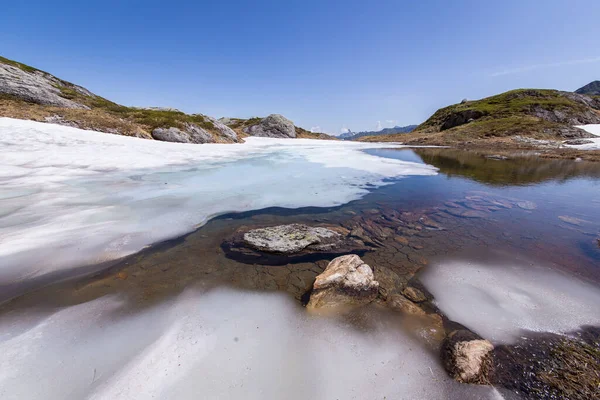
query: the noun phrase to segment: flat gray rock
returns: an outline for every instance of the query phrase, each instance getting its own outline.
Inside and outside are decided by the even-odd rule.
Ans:
[[[257,250],[268,252],[290,254],[297,253],[312,245],[321,245],[325,246],[339,242],[342,238],[340,234],[330,229],[319,227],[312,227],[300,224],[290,224],[251,230],[243,235],[244,242],[251,247]]]

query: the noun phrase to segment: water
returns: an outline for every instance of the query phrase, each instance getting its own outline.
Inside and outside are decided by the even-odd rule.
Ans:
[[[547,160],[526,156],[504,161],[486,159],[480,155],[448,149],[377,149],[366,150],[370,156],[406,162],[412,171],[440,171],[435,175],[397,177],[367,170],[360,187],[342,186],[343,195],[330,202],[307,203],[299,199],[295,207],[241,208],[243,212],[223,214],[185,236],[158,244],[116,262],[89,276],[64,280],[83,271],[64,269],[59,282],[30,280],[11,286],[15,293],[28,292],[0,306],[0,397],[8,399],[35,398],[261,398],[391,398],[416,399],[449,398],[509,398],[506,390],[457,384],[448,378],[438,360],[439,334],[431,326],[375,305],[350,315],[325,318],[306,314],[301,300],[328,261],[327,256],[289,262],[278,260],[263,266],[237,259],[223,250],[222,244],[239,229],[294,222],[337,225],[381,223],[382,216],[397,213],[408,225],[382,241],[382,245],[362,257],[379,274],[390,270],[398,281],[421,287],[435,296],[435,306],[451,318],[497,343],[509,343],[528,332],[569,332],[587,324],[600,325],[599,299],[600,275],[600,165],[569,160]],[[217,182],[243,175],[242,169],[263,165],[262,174],[274,166],[264,154],[230,169],[226,178],[218,172],[189,170],[176,176],[151,175],[159,182],[167,180],[189,195],[190,179],[197,175],[196,187],[205,174],[217,174]],[[290,161],[285,151],[277,153],[283,173],[304,167],[305,178],[327,171],[327,180],[342,172],[338,164],[318,167],[297,159]],[[433,220],[440,229],[415,229],[423,216]],[[151,191],[147,193],[155,214],[162,208]],[[323,184],[323,198],[336,191]],[[213,191],[226,194],[225,181]],[[277,201],[262,203],[265,207],[283,205]],[[266,180],[261,190],[270,190]]]

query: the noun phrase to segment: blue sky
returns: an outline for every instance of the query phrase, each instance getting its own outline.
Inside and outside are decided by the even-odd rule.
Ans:
[[[51,1],[4,1],[0,15],[0,54],[37,67],[84,86],[98,94],[125,105],[175,107],[187,112],[198,112],[215,116],[249,117],[281,112],[303,128],[320,127],[321,131],[339,134],[341,129],[371,130],[379,126],[404,125],[421,122],[437,109],[465,98],[475,99],[522,86],[573,90],[600,77],[600,23],[600,0],[441,1],[261,1]]]

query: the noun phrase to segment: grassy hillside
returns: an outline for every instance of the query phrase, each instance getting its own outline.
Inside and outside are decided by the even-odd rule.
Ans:
[[[593,97],[553,90],[529,89],[518,89],[476,101],[466,101],[440,109],[410,134],[380,136],[361,139],[367,141],[401,141],[405,143],[446,145],[465,144],[483,144],[483,142],[506,142],[506,139],[517,135],[538,139],[560,139],[590,136],[583,131],[573,126],[581,124],[600,123],[600,99]]]

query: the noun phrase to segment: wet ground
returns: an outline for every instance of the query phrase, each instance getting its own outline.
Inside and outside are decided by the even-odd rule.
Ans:
[[[237,257],[223,244],[237,232],[252,228],[291,223],[338,226],[359,234],[370,249],[362,254],[363,260],[373,268],[377,279],[382,283],[382,300],[410,285],[425,289],[418,280],[420,270],[441,260],[460,257],[482,260],[515,260],[548,266],[600,287],[600,163],[576,162],[572,160],[544,160],[525,154],[502,160],[450,149],[377,149],[368,152],[380,156],[427,163],[440,169],[438,176],[411,177],[394,181],[357,201],[335,208],[272,209],[225,215],[212,220],[198,230],[178,239],[158,244],[118,262],[108,269],[87,277],[47,285],[6,302],[0,307],[0,323],[26,311],[43,315],[48,310],[56,310],[116,294],[125,299],[117,312],[124,316],[160,304],[190,288],[210,289],[224,286],[251,290],[289,293],[300,305],[314,280],[332,258],[332,254],[316,254],[290,262],[277,256],[260,263]],[[355,317],[356,324],[370,324],[363,318]],[[434,304],[425,305],[429,312],[437,311]]]

